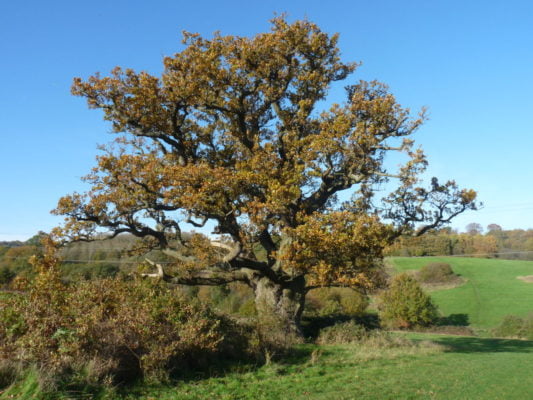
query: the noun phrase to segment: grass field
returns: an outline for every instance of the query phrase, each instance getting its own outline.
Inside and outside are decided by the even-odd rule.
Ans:
[[[516,276],[533,275],[533,261],[516,261],[474,258],[443,257],[405,258],[390,258],[397,272],[420,268],[432,262],[445,262],[450,264],[455,273],[460,275],[468,281],[464,284],[455,288],[435,291],[430,293],[444,315],[457,314],[467,314],[469,323],[474,327],[484,329],[492,328],[499,323],[505,315],[512,314],[523,316],[529,312],[533,312],[533,283],[527,283],[518,279]]]
[[[181,399],[485,399],[531,399],[533,383],[533,342],[467,337],[409,334],[416,340],[430,339],[446,346],[446,350],[431,346],[418,349],[381,349],[363,348],[357,345],[300,346],[296,354],[282,363],[275,363],[259,368],[229,373],[221,377],[184,382],[176,386],[141,387],[123,394],[109,393],[103,397],[110,399],[176,400]],[[16,398],[22,400],[35,398],[36,385],[31,379],[3,394],[0,399]],[[63,399],[89,398],[86,393],[83,397],[75,392],[64,394]]]
[[[533,399],[533,341],[510,340],[479,337],[452,336],[416,333],[401,333],[422,345],[391,348],[373,347],[367,344],[341,345],[319,345],[310,344],[298,346],[291,357],[261,367],[245,366],[207,378],[190,379],[176,384],[151,386],[147,385],[130,388],[125,391],[91,393],[86,387],[44,399],[168,400],[191,399],[419,399]],[[433,297],[445,315],[456,314],[466,315],[471,325],[482,333],[497,325],[505,314],[525,315],[533,310],[533,284],[517,280],[516,276],[533,275],[533,262],[444,257],[433,258],[398,258],[390,259],[397,271],[417,269],[431,262],[446,262],[467,281],[459,287],[431,292]],[[35,375],[30,374],[27,378],[0,394],[0,399],[41,399]]]
[[[184,384],[177,388],[169,388],[146,394],[142,398],[147,400],[153,398],[162,400],[219,398],[224,399],[487,399],[526,399],[532,396],[530,389],[533,384],[533,342],[453,337],[440,337],[435,340],[450,347],[448,352],[420,353],[402,352],[398,350],[377,350],[372,354],[353,346],[322,346],[322,356],[313,366],[308,360],[265,367],[257,371],[194,383]],[[137,398],[138,393],[130,398]]]

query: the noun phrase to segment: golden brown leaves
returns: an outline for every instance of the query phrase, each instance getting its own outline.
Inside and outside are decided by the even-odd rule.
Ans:
[[[297,228],[285,231],[293,238],[289,247],[280,257],[286,261],[286,269],[308,275],[308,284],[312,286],[342,285],[370,289],[381,283],[376,279],[380,276],[376,271],[380,266],[383,248],[389,239],[390,227],[381,223],[377,217],[363,214],[359,215],[345,211],[322,214],[316,213],[304,220]]]
[[[126,132],[116,143],[117,149],[105,148],[96,168],[86,179],[93,187],[84,195],[75,194],[61,199],[55,213],[67,216],[64,232],[74,240],[86,238],[103,226],[114,233],[129,232],[139,237],[153,236],[163,248],[180,234],[179,215],[215,222],[217,232],[228,235],[249,253],[260,240],[269,262],[263,268],[282,264],[281,273],[309,275],[312,285],[339,284],[371,287],[376,278],[372,273],[382,256],[381,252],[391,235],[390,228],[373,215],[366,215],[362,210],[379,213],[370,206],[376,186],[397,177],[400,187],[386,201],[384,216],[390,218],[399,232],[422,222],[437,227],[458,213],[475,207],[475,192],[458,189],[455,184],[435,185],[429,190],[417,187],[418,177],[427,164],[423,151],[414,148],[410,136],[424,120],[423,111],[418,118],[411,118],[409,110],[399,105],[386,86],[378,82],[362,82],[347,87],[347,102],[333,105],[321,114],[318,110],[332,83],[345,79],[358,65],[341,61],[337,35],[329,35],[307,20],[290,23],[281,17],[273,19],[271,31],[251,37],[223,36],[217,33],[210,40],[189,32],[184,34],[185,49],[173,56],[164,58],[164,72],[160,78],[141,72],[116,67],[107,78],[96,75],[84,80],[75,78],[72,93],[85,97],[90,108],[101,108],[116,132]],[[387,171],[385,159],[392,152],[403,152],[409,158],[398,171]],[[193,255],[203,267],[213,261],[211,248],[200,240],[195,245],[199,252]],[[340,209],[335,193],[350,189],[355,192],[352,204]],[[281,246],[276,242],[280,235],[293,239]]]

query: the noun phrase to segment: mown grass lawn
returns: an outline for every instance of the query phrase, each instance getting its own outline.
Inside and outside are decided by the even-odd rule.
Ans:
[[[450,264],[455,273],[460,275],[468,281],[464,284],[456,288],[435,291],[431,294],[440,309],[445,315],[456,314],[466,314],[471,325],[475,327],[487,329],[496,326],[505,315],[512,314],[523,316],[533,311],[533,283],[527,283],[518,279],[516,276],[533,275],[533,261],[515,261],[491,259],[451,257],[438,257],[408,258],[396,257],[390,259],[398,272],[419,268],[432,262],[445,262]]]

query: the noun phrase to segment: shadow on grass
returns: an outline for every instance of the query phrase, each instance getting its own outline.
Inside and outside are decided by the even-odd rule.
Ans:
[[[127,385],[116,387],[116,399],[128,399],[137,398],[150,393],[155,393],[159,390],[171,390],[178,385],[185,384],[195,384],[207,379],[218,379],[219,384],[224,385],[226,380],[246,379],[246,373],[255,373],[266,366],[265,362],[251,362],[233,363],[220,361],[204,371],[192,371],[187,374],[181,374],[174,376],[165,383],[154,383],[139,381],[132,385]],[[281,356],[275,357],[272,364],[272,367],[277,375],[284,375],[290,372],[293,367],[299,367],[300,370],[304,370],[309,361],[316,346],[309,344],[297,345]],[[329,351],[323,351],[322,354],[329,354]],[[240,375],[238,378],[232,377],[232,375]]]
[[[457,314],[451,314],[445,317],[441,317],[437,323],[437,325],[444,326],[467,326],[470,324],[469,317],[467,314],[459,313]]]
[[[442,344],[449,348],[448,352],[459,353],[498,353],[502,352],[519,353],[533,353],[533,341],[506,339],[477,338],[475,337],[443,337],[441,338],[434,338],[433,340]]]

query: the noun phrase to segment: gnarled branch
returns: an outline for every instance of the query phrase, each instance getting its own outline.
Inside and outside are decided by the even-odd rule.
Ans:
[[[157,272],[153,273],[144,273],[140,275],[143,277],[152,278],[156,278],[172,284],[193,285],[200,285],[215,286],[238,281],[248,283],[250,282],[250,278],[253,274],[253,270],[223,271],[212,269],[207,269],[195,271],[187,274],[176,276],[168,275],[161,264],[152,261],[146,258],[145,260],[151,265],[156,268]]]

